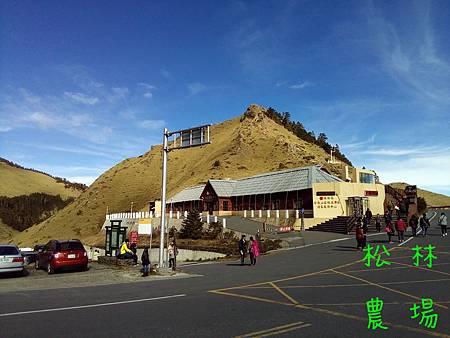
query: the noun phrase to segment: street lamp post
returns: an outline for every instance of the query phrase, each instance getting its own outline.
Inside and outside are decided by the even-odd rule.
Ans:
[[[159,262],[159,267],[163,267],[164,259],[164,237],[165,233],[164,229],[165,225],[166,193],[167,168],[167,159],[169,150],[168,147],[168,129],[164,127],[163,140],[163,147],[162,170],[162,180],[161,203],[161,212],[160,235],[160,239]]]
[[[205,125],[188,129],[171,132],[169,132],[167,128],[164,128],[163,135],[162,164],[162,176],[161,199],[161,209],[160,232],[159,268],[162,268],[164,264],[164,242],[166,218],[166,195],[167,173],[167,166],[168,154],[171,150],[195,147],[211,143],[210,140],[210,125]],[[173,136],[173,139],[169,147],[169,138]]]

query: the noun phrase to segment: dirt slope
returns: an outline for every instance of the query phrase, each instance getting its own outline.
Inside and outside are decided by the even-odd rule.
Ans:
[[[424,198],[429,206],[449,206],[450,204],[450,196],[445,195],[437,193],[436,193],[418,188],[417,191],[418,196]],[[390,183],[391,186],[397,189],[403,189],[409,184],[401,182],[402,183],[396,182],[394,183]]]
[[[314,164],[325,164],[329,156],[320,147],[302,140],[263,114],[262,107],[251,105],[243,115],[211,127],[212,144],[196,148],[174,151],[169,154],[168,175],[168,197],[186,187],[206,182],[208,178],[237,178],[265,172]],[[98,233],[104,220],[106,208],[111,212],[121,212],[128,211],[133,201],[135,210],[146,207],[148,202],[160,198],[161,170],[161,145],[157,145],[141,156],[124,160],[103,174],[83,193],[71,204],[47,220],[17,235],[15,241],[22,245],[43,242],[51,238],[79,238],[87,241]],[[332,171],[338,171],[338,168],[328,168]]]

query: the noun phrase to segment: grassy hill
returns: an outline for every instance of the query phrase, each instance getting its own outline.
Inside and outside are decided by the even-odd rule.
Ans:
[[[302,140],[279,124],[266,116],[262,107],[251,105],[243,115],[211,127],[211,136],[212,144],[195,148],[174,151],[169,154],[168,169],[168,197],[186,187],[205,182],[210,178],[238,178],[265,172],[314,164],[324,164],[333,173],[339,173],[343,170],[339,165],[331,167],[326,163],[329,156],[320,146]],[[89,242],[99,231],[104,221],[107,206],[110,212],[121,212],[128,211],[132,201],[135,209],[145,209],[150,201],[160,198],[161,174],[161,145],[151,147],[150,151],[138,157],[126,159],[104,173],[84,192],[72,203],[47,220],[15,236],[15,241],[22,245],[29,245],[40,242],[44,242],[51,238],[79,238]]]
[[[21,230],[47,218],[69,203],[75,198],[78,197],[85,188],[83,185],[69,182],[63,179],[56,177],[31,169],[27,169],[0,157],[0,241],[9,241],[12,237],[18,233],[14,228]]]
[[[13,197],[23,195],[29,195],[38,192],[45,193],[51,195],[60,195],[63,199],[67,199],[69,197],[78,197],[83,190],[72,187],[68,187],[64,182],[59,182],[54,178],[46,174],[23,168],[4,161],[0,161],[0,196]]]
[[[450,196],[432,192],[418,188],[417,193],[419,197],[423,197],[426,201],[427,205],[434,206],[449,206],[450,204]],[[391,186],[397,189],[401,189],[403,190],[409,184],[401,182],[397,182],[393,183],[390,183]]]
[[[1,218],[0,221],[0,243],[7,243],[12,240],[13,237],[17,234],[18,234],[18,231],[8,226],[1,221]]]

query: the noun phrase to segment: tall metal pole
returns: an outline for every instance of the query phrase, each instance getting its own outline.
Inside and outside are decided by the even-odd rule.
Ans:
[[[164,263],[164,237],[165,233],[166,203],[166,190],[167,168],[168,142],[168,129],[164,128],[163,142],[162,175],[161,203],[161,210],[160,233],[160,240],[159,263],[159,268],[163,267]]]

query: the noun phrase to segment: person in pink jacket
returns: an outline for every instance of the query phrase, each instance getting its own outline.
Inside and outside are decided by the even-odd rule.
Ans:
[[[252,265],[256,265],[256,257],[258,257],[260,253],[259,249],[259,245],[257,240],[253,239],[253,237],[250,237],[250,244],[249,248],[250,260],[250,264]]]

